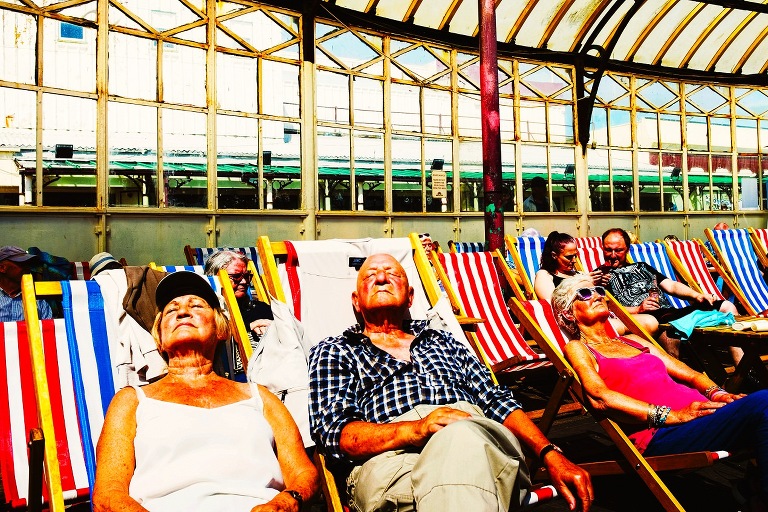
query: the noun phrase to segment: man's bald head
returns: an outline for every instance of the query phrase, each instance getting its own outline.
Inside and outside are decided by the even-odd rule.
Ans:
[[[409,284],[407,275],[401,264],[393,256],[386,254],[376,254],[368,257],[361,267],[358,274],[356,291],[352,295],[353,306],[363,317],[367,325],[369,320],[375,321],[375,317],[383,315],[389,317],[403,316],[412,303],[413,297],[413,289]]]

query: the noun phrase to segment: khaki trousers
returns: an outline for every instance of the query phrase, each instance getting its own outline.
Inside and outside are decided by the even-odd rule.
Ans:
[[[347,479],[348,493],[353,509],[359,512],[379,511],[466,512],[517,510],[531,482],[519,442],[506,427],[484,416],[478,407],[466,402],[458,402],[449,406],[472,414],[472,418],[452,423],[433,435],[419,453],[418,448],[385,452],[354,468]],[[425,417],[439,406],[420,405],[392,421],[412,421]]]

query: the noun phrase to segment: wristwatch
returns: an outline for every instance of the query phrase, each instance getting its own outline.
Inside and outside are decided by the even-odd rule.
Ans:
[[[555,451],[562,454],[563,452],[561,448],[554,444],[550,443],[543,447],[539,453],[538,459],[541,463],[548,452]]]
[[[281,491],[288,494],[297,501],[298,505],[299,505],[299,509],[301,509],[303,505],[303,500],[304,502],[302,495],[297,491],[289,489],[288,489]]]

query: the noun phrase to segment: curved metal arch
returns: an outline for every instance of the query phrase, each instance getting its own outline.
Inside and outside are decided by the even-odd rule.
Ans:
[[[402,21],[408,23],[413,23],[413,18],[416,12],[422,4],[423,0],[412,0],[410,4],[403,17]]]
[[[735,73],[741,73],[742,68],[756,50],[763,42],[768,36],[768,26],[762,30],[758,37],[756,37],[745,51],[741,58],[737,61],[732,72]],[[762,68],[761,73],[765,72],[765,67]]]
[[[681,61],[678,66],[682,68],[686,67],[695,54],[701,47],[704,42],[714,30],[733,10],[732,8],[725,8],[719,13],[718,13],[706,29],[699,35],[694,43]]]
[[[543,35],[538,43],[538,47],[542,48],[546,48],[549,40],[556,29],[569,10],[575,2],[575,0],[566,0],[555,15],[550,21],[544,31]]]
[[[446,30],[449,26],[453,18],[457,12],[459,8],[462,3],[462,0],[453,0],[450,5],[445,14],[437,30]]]
[[[642,30],[637,39],[630,48],[626,55],[625,60],[632,61],[636,53],[652,32],[675,5],[679,4],[679,0],[668,0],[666,4],[659,11]]]
[[[691,21],[697,17],[705,6],[705,4],[697,4],[686,16],[681,23],[677,25],[666,41],[659,50],[652,62],[652,65],[660,65],[663,58],[680,35],[685,28],[691,23]]]
[[[601,17],[608,6],[613,0],[602,0],[601,2],[583,22],[579,30],[574,38],[574,41],[569,49],[569,52],[573,53],[578,51],[582,46],[582,41],[590,31],[596,20]]]
[[[517,20],[507,34],[504,40],[507,44],[513,41],[528,18],[539,0],[529,0],[525,7],[522,11]]]
[[[757,12],[750,12],[727,37],[721,46],[715,53],[705,69],[708,71],[715,71],[716,66],[718,61],[733,42],[750,23],[755,20],[758,14]]]

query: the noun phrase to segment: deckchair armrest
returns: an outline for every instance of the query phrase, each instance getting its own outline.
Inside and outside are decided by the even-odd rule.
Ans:
[[[480,318],[476,318],[464,316],[457,316],[456,318],[459,324],[463,326],[466,325],[474,325],[484,323],[485,319]]]
[[[670,471],[687,470],[711,466],[716,461],[723,457],[716,452],[701,451],[703,452],[692,452],[680,454],[646,457],[646,460],[651,468],[655,471]],[[579,466],[589,472],[591,476],[600,476],[620,474],[633,472],[629,464],[626,460],[614,460],[609,461],[579,464]]]

